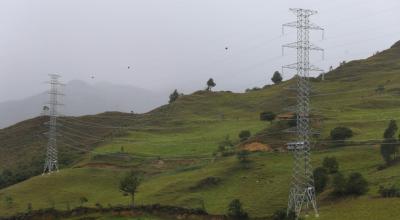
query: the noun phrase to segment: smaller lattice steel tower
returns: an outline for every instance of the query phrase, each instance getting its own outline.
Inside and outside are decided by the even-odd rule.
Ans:
[[[294,163],[292,180],[288,204],[288,212],[294,212],[298,218],[303,209],[307,209],[311,206],[314,211],[316,216],[318,216],[318,212],[316,198],[311,162],[311,146],[310,142],[311,136],[310,113],[310,94],[311,88],[309,80],[309,73],[312,71],[321,71],[310,64],[310,50],[317,50],[322,51],[324,50],[310,43],[309,38],[310,30],[324,30],[320,27],[309,22],[309,17],[317,13],[316,11],[305,9],[290,9],[297,17],[297,21],[289,23],[283,25],[283,27],[292,27],[297,29],[297,42],[284,45],[283,48],[293,48],[297,50],[297,62],[293,64],[282,67],[296,70],[297,74],[297,105],[296,109],[297,123],[296,132],[298,141],[288,144],[288,150],[293,152],[294,158]]]
[[[58,163],[57,140],[57,128],[58,106],[62,104],[58,102],[58,98],[61,94],[59,88],[62,84],[58,81],[61,76],[54,74],[50,74],[50,81],[48,82],[50,85],[50,90],[49,92],[50,100],[48,104],[49,106],[49,116],[50,120],[48,123],[49,127],[48,136],[48,140],[46,156],[43,173],[51,173],[58,170]]]

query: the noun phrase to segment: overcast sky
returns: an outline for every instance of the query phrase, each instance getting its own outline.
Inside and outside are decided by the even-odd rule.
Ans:
[[[296,41],[295,31],[288,31],[281,37],[281,25],[296,19],[288,9],[292,7],[312,8],[320,12],[312,17],[312,21],[325,28],[325,40],[321,41],[321,33],[312,33],[312,42],[326,49],[324,61],[319,54],[312,56],[312,62],[326,70],[330,65],[336,66],[341,61],[368,57],[372,53],[389,47],[400,38],[400,0],[282,0],[278,1],[260,0],[34,0],[0,0],[0,101],[25,97],[44,91],[48,87],[42,82],[46,81],[49,73],[57,73],[62,75],[65,82],[75,79],[96,83],[105,81],[118,84],[129,84],[152,90],[170,90],[174,88],[187,92],[204,88],[207,78],[213,77],[219,90],[242,91],[249,87],[265,85],[275,70],[280,70],[282,65],[295,62],[295,53],[288,51],[283,58],[280,45]],[[290,72],[284,72],[285,79],[294,75]]]

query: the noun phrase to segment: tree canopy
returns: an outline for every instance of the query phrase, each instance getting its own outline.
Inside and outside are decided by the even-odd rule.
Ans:
[[[283,78],[280,72],[279,71],[275,71],[272,78],[271,77],[271,81],[275,84],[278,84],[282,82]]]
[[[207,91],[211,91],[212,88],[216,86],[216,84],[212,78],[210,78],[207,82]]]
[[[141,182],[141,181],[138,174],[134,171],[129,171],[125,176],[125,177],[120,180],[120,183],[119,188],[122,193],[131,195],[131,202],[132,208],[134,205],[134,201],[135,195],[139,186]]]

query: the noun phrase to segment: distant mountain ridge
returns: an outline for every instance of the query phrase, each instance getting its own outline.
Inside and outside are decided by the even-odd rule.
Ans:
[[[63,90],[65,96],[61,98],[61,102],[65,105],[60,108],[60,114],[71,116],[75,116],[91,114],[95,114],[107,111],[133,112],[141,113],[149,111],[167,102],[167,95],[164,95],[144,89],[128,85],[118,85],[104,82],[91,85],[83,81],[73,80],[68,83]],[[24,120],[35,117],[40,115],[43,107],[48,101],[48,94],[44,92],[43,93],[31,96],[27,98],[19,100],[8,101],[0,103],[0,129]]]

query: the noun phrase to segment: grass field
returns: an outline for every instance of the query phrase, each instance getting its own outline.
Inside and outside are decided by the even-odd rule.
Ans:
[[[213,154],[217,149],[219,143],[228,135],[234,143],[238,143],[238,133],[242,130],[249,130],[254,134],[262,132],[267,128],[273,128],[274,124],[259,121],[260,111],[288,112],[284,109],[294,103],[293,94],[285,88],[292,86],[295,81],[289,80],[281,84],[257,91],[240,94],[227,92],[199,92],[181,97],[175,103],[161,107],[147,114],[131,116],[124,114],[115,114],[73,119],[69,124],[79,127],[76,141],[92,153],[83,154],[80,161],[54,175],[38,176],[4,189],[0,190],[0,216],[26,211],[29,202],[36,209],[51,207],[61,209],[80,206],[79,197],[86,196],[89,201],[85,206],[127,204],[129,200],[118,191],[119,180],[125,171],[132,169],[144,172],[144,178],[137,197],[137,204],[161,204],[192,208],[204,208],[208,212],[214,214],[225,214],[230,201],[237,198],[241,200],[246,211],[253,217],[264,217],[269,216],[278,209],[286,207],[291,178],[292,160],[290,153],[262,152],[251,154],[251,163],[245,167],[233,156],[214,158]],[[320,144],[325,144],[327,148],[313,151],[313,166],[318,167],[325,156],[335,156],[339,161],[341,171],[347,174],[351,172],[360,172],[366,177],[370,185],[370,192],[362,197],[333,200],[323,194],[319,197],[321,219],[356,219],[374,219],[391,220],[400,214],[397,208],[400,202],[398,199],[384,199],[379,197],[377,190],[380,185],[400,184],[400,165],[393,166],[378,172],[377,167],[383,163],[379,150],[379,145],[370,144],[371,141],[381,141],[383,132],[391,118],[400,120],[400,45],[366,60],[351,62],[327,74],[326,81],[313,80],[312,84],[315,89],[312,95],[313,115],[322,117]],[[355,134],[351,141],[358,142],[358,146],[334,148],[329,136],[331,129],[338,126],[349,126]],[[286,141],[274,135],[266,137],[265,143],[280,142],[283,148]],[[121,126],[116,129],[107,129],[99,130],[100,136],[90,128],[100,126],[108,127]],[[217,184],[205,185],[199,184],[208,178],[215,178],[219,180]],[[94,144],[87,141],[89,137],[102,138],[107,140]],[[13,197],[13,204],[9,206],[4,202],[7,196]],[[386,88],[379,93],[375,89],[382,85]],[[111,216],[103,216],[103,219],[116,219]],[[30,140],[35,135],[30,134]],[[10,139],[4,139],[11,143]]]

